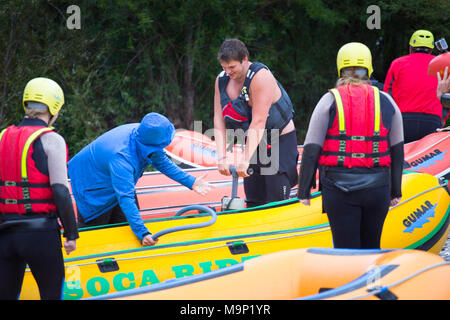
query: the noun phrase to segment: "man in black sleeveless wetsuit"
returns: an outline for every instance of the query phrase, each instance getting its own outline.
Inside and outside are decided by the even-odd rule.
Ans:
[[[266,66],[258,62],[250,62],[248,58],[248,51],[244,43],[237,39],[227,39],[222,45],[218,54],[218,59],[223,69],[217,78],[215,86],[214,117],[215,137],[218,155],[218,170],[225,175],[230,175],[229,167],[233,163],[226,156],[226,149],[227,133],[233,133],[235,138],[239,132],[246,134],[244,157],[236,165],[236,171],[239,176],[244,178],[244,185],[248,208],[274,201],[288,199],[291,187],[297,183],[297,163],[298,157],[296,131],[293,121],[293,107],[288,95]],[[247,173],[248,168],[254,169],[254,173],[250,177]]]

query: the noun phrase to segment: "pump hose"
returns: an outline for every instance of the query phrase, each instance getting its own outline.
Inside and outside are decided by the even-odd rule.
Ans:
[[[211,219],[205,222],[195,224],[173,227],[157,232],[151,236],[155,240],[164,235],[175,232],[185,230],[200,228],[209,226],[215,223],[217,219],[217,216],[215,211],[209,207],[201,205],[191,205],[183,208],[176,213],[175,216],[179,216],[186,212],[194,210],[198,210],[202,212],[209,213],[212,217]]]

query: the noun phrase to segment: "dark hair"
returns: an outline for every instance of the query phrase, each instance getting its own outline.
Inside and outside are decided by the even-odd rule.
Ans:
[[[234,60],[242,62],[245,57],[249,55],[248,50],[243,42],[237,39],[233,38],[231,39],[226,39],[222,44],[219,50],[218,55],[218,60],[221,61],[228,62]]]

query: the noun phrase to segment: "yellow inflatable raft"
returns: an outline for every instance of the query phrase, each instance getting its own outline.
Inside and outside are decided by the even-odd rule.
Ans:
[[[332,238],[326,214],[322,214],[321,197],[318,193],[316,198],[312,199],[311,206],[304,206],[295,199],[289,200],[251,209],[218,213],[216,217],[214,212],[147,220],[146,224],[149,230],[155,234],[162,234],[157,245],[150,247],[142,247],[128,225],[105,226],[81,230],[76,251],[65,257],[66,275],[64,299],[79,299],[156,284],[169,279],[204,273],[236,264],[261,255],[291,249],[315,247],[332,247]],[[418,249],[439,253],[445,242],[449,224],[449,212],[450,198],[446,189],[436,177],[426,174],[412,172],[403,175],[403,195],[402,202],[391,209],[385,222],[381,243],[381,247],[385,249],[397,248]],[[30,272],[26,272],[20,299],[40,299],[35,281]],[[176,227],[189,229],[165,234],[166,230]],[[201,228],[188,228],[192,224]]]
[[[386,299],[390,300],[403,299],[434,299],[450,300],[450,263],[437,255],[417,250],[360,250],[317,248],[288,250],[269,254],[232,266],[205,274],[196,275],[159,284],[97,297],[99,299],[130,299],[139,300],[143,299],[154,300],[162,299],[171,300],[256,300],[297,299]]]

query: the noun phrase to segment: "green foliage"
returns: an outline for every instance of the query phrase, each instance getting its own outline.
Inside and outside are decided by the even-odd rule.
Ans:
[[[36,76],[44,76],[54,79],[64,88],[66,103],[57,122],[57,126],[69,145],[71,156],[102,133],[121,124],[140,121],[143,115],[152,111],[163,113],[171,119],[177,128],[192,128],[193,120],[202,120],[204,130],[212,127],[214,82],[221,69],[216,57],[219,46],[228,37],[238,37],[246,43],[250,52],[250,60],[263,62],[269,67],[288,92],[295,106],[295,120],[300,144],[303,140],[311,112],[319,99],[336,81],[336,54],[341,45],[351,41],[365,42],[372,50],[376,78],[382,82],[392,59],[407,53],[409,37],[415,29],[430,29],[438,37],[449,37],[448,0],[357,1],[353,0],[209,0],[122,0],[113,2],[105,0],[81,0],[76,3],[81,9],[81,30],[69,30],[66,26],[68,1],[49,1],[3,0],[0,5],[0,81],[0,119],[2,128],[19,121],[23,115],[21,100],[23,89],[27,81]],[[369,15],[366,10],[372,3],[381,7],[381,29],[369,30],[365,24]]]

